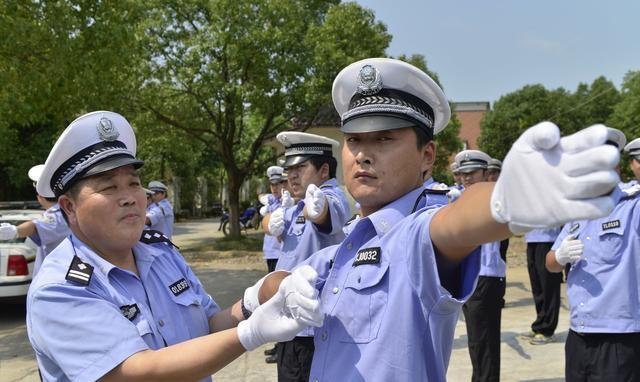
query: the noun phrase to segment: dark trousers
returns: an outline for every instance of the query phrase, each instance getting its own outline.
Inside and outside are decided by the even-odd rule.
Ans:
[[[473,294],[463,307],[467,331],[469,351],[473,370],[472,381],[499,381],[500,375],[500,338],[501,310],[504,305],[505,283],[505,278],[480,276],[475,290]]]
[[[527,243],[527,265],[536,312],[536,318],[530,327],[534,332],[542,334],[546,336],[552,336],[557,328],[560,305],[560,287],[562,280],[562,273],[552,273],[547,270],[545,265],[546,255],[552,247],[553,243],[541,242],[539,243]]]
[[[267,263],[268,273],[275,271],[275,269],[278,259],[267,259],[266,261]]]
[[[312,361],[315,347],[313,337],[296,337],[291,341],[278,343],[277,348],[277,353],[278,357],[277,361],[278,379],[279,382],[306,382],[309,380]]]
[[[570,329],[565,346],[565,355],[566,359],[565,376],[567,382],[625,382],[640,381],[640,333],[613,333],[579,334]]]

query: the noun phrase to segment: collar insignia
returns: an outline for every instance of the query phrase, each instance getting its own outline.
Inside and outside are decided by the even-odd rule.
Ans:
[[[66,276],[66,280],[72,281],[86,286],[90,283],[90,279],[91,279],[94,268],[90,265],[86,263],[83,263],[81,259],[76,255],[73,259]]]

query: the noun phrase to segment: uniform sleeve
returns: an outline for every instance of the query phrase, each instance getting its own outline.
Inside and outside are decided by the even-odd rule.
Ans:
[[[156,206],[153,206],[147,213],[146,215],[149,219],[150,221],[152,226],[156,225],[163,217],[162,211]]]
[[[331,231],[326,234],[333,235],[337,233],[342,233],[342,229],[346,222],[350,216],[349,206],[345,196],[342,191],[331,188],[322,189],[327,199],[329,213],[330,215],[331,227]]]
[[[435,250],[429,234],[429,229],[433,215],[439,209],[435,208],[414,216],[416,217],[406,225],[408,232],[407,239],[404,243],[404,252],[407,260],[406,265],[408,276],[413,288],[419,296],[425,312],[434,312],[440,314],[448,314],[457,311],[466,301],[474,291],[480,269],[481,250],[479,246],[463,260],[454,271],[456,276],[453,280],[441,280],[441,272],[439,273]],[[453,296],[443,285],[452,285],[453,281],[456,285],[457,296]],[[442,274],[453,274],[448,271]]]
[[[39,289],[29,296],[28,314],[27,319],[30,340],[35,350],[53,360],[70,380],[79,381],[93,381],[100,378],[132,355],[148,348],[134,324],[124,317],[119,308],[83,287],[60,284],[50,284]]]
[[[60,212],[48,212],[48,211],[43,214],[42,218],[33,220],[38,234],[38,245],[44,245],[44,246],[60,242],[70,234],[70,231],[66,222]]]

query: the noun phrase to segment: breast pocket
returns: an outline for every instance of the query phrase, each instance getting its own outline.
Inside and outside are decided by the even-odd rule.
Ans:
[[[209,330],[208,320],[199,299],[190,289],[183,292],[177,296],[173,296],[173,300],[179,306],[178,310],[180,311],[183,325],[187,327],[192,338],[208,334]]]
[[[599,242],[599,250],[592,260],[597,263],[601,263],[610,264],[619,261],[623,245],[623,239],[624,229],[621,227],[601,231],[598,238]]]
[[[344,329],[339,338],[340,342],[355,343],[367,343],[377,338],[381,323],[386,310],[388,295],[388,284],[386,276],[388,269],[388,263],[382,263],[378,265],[367,264],[354,267],[350,272],[336,306],[337,315],[344,325]]]

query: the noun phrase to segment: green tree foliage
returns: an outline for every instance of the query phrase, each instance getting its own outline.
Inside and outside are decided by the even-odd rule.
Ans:
[[[604,123],[609,117],[619,99],[619,93],[613,84],[602,76],[593,81],[591,85],[580,84],[574,94],[562,88],[548,90],[541,85],[528,85],[514,92],[507,94],[494,103],[493,109],[487,113],[481,122],[481,134],[479,140],[481,149],[496,158],[503,159],[513,143],[526,129],[542,121],[551,121],[559,126],[563,135],[571,134],[581,129],[597,123]]]
[[[181,133],[188,142],[199,142],[220,160],[226,171],[229,190],[231,221],[236,224],[234,217],[239,216],[239,189],[244,180],[255,170],[257,159],[269,149],[262,144],[284,129],[291,128],[294,122],[310,123],[328,101],[331,83],[338,69],[357,59],[382,55],[390,40],[385,27],[374,20],[372,13],[353,3],[339,4],[335,1],[279,0],[157,0],[152,2],[146,21],[141,24],[140,35],[147,49],[149,65],[145,74],[146,81],[136,102],[142,111],[155,118],[157,122],[153,127],[158,134],[168,127]],[[239,227],[234,223],[231,234],[239,235]]]
[[[52,1],[8,1],[0,3],[0,110],[0,177],[0,183],[10,186],[0,189],[0,198],[32,197],[33,191],[25,172],[33,165],[44,162],[53,142],[68,123],[86,111],[105,109],[121,110],[127,103],[125,96],[138,88],[135,70],[139,53],[134,28],[142,13],[138,1],[99,2],[88,0]]]
[[[615,105],[614,110],[607,121],[608,125],[624,131],[628,141],[635,139],[640,137],[640,71],[630,71],[624,78],[619,102]],[[634,178],[628,166],[629,160],[628,156],[623,155],[621,165],[623,179],[627,180]]]

